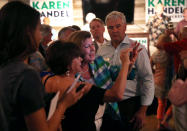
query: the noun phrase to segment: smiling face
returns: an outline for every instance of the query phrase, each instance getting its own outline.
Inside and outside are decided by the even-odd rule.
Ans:
[[[109,35],[110,35],[111,39],[112,42],[120,44],[121,40],[122,42],[125,36],[126,26],[126,25],[122,20],[121,18],[117,18],[115,19],[108,19],[106,23]]]
[[[93,61],[94,61],[95,57],[95,47],[92,41],[92,40],[91,36],[90,38],[88,38],[84,41],[83,42],[81,48],[82,52],[83,50],[84,57],[84,61],[89,63]]]
[[[73,59],[71,64],[70,71],[71,71],[75,74],[82,71],[81,65],[82,59],[81,57],[77,57]]]

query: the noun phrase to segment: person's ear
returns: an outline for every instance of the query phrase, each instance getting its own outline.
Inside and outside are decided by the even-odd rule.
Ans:
[[[127,26],[124,22],[124,27],[123,25],[125,32],[126,30],[126,28]]]

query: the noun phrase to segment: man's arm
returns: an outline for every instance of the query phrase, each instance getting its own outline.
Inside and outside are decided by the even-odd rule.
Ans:
[[[145,106],[151,105],[152,102],[154,97],[154,80],[151,66],[149,56],[148,58],[148,54],[145,48],[146,47],[141,46],[139,47],[144,49],[140,52],[136,61],[135,64],[137,70],[138,76],[138,85],[140,89],[141,93],[141,104],[143,105],[147,105]]]
[[[141,106],[139,110],[135,113],[134,117],[132,118],[130,122],[134,122],[133,121],[135,122],[133,129],[134,127],[134,130],[138,129],[142,129],[142,127],[143,127],[145,123],[145,119],[147,108],[149,106]]]
[[[139,47],[144,49],[139,53],[136,63],[135,64],[135,65],[137,69],[138,76],[138,80],[140,80],[141,86],[137,87],[142,89],[140,89],[141,93],[141,105],[142,105],[138,111],[137,111],[132,119],[133,122],[133,119],[135,123],[134,128],[142,128],[145,122],[145,119],[147,108],[152,102],[154,97],[154,83],[152,71],[149,58],[146,50],[145,47],[141,46]]]

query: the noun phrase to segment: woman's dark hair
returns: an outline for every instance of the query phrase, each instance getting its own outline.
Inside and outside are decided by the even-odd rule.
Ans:
[[[40,13],[33,8],[26,4],[22,2],[17,1],[13,1],[8,3],[0,9],[0,65],[4,64],[9,61],[16,58],[21,59],[23,59],[27,56],[36,51],[38,45],[37,44],[35,40],[34,33],[35,30],[40,21]]]
[[[75,29],[76,31],[80,31],[82,29],[80,27],[76,25],[72,25],[71,28]]]
[[[58,40],[58,41],[53,42],[48,48],[46,52],[46,62],[53,73],[58,74],[56,75],[61,75],[67,72],[68,70],[68,65],[69,67],[72,63],[72,61],[73,59],[78,57],[81,56],[81,51],[79,47],[75,44],[71,42],[63,42]]]

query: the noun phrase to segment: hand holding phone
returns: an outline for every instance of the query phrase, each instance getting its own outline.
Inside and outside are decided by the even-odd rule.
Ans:
[[[78,88],[77,87],[76,92],[80,91],[85,85],[86,84],[80,84]]]
[[[81,74],[79,74],[74,81],[71,86],[67,91],[68,94],[72,89],[76,87],[77,82],[79,81],[80,75]]]
[[[133,52],[129,52],[129,60],[131,61],[133,58]]]
[[[139,50],[138,46],[139,48],[140,42],[139,44],[136,40],[136,42],[131,44],[130,47],[133,48],[132,52],[130,52],[129,57],[129,61],[130,59],[131,63],[134,63],[138,54],[142,49],[141,47]]]

